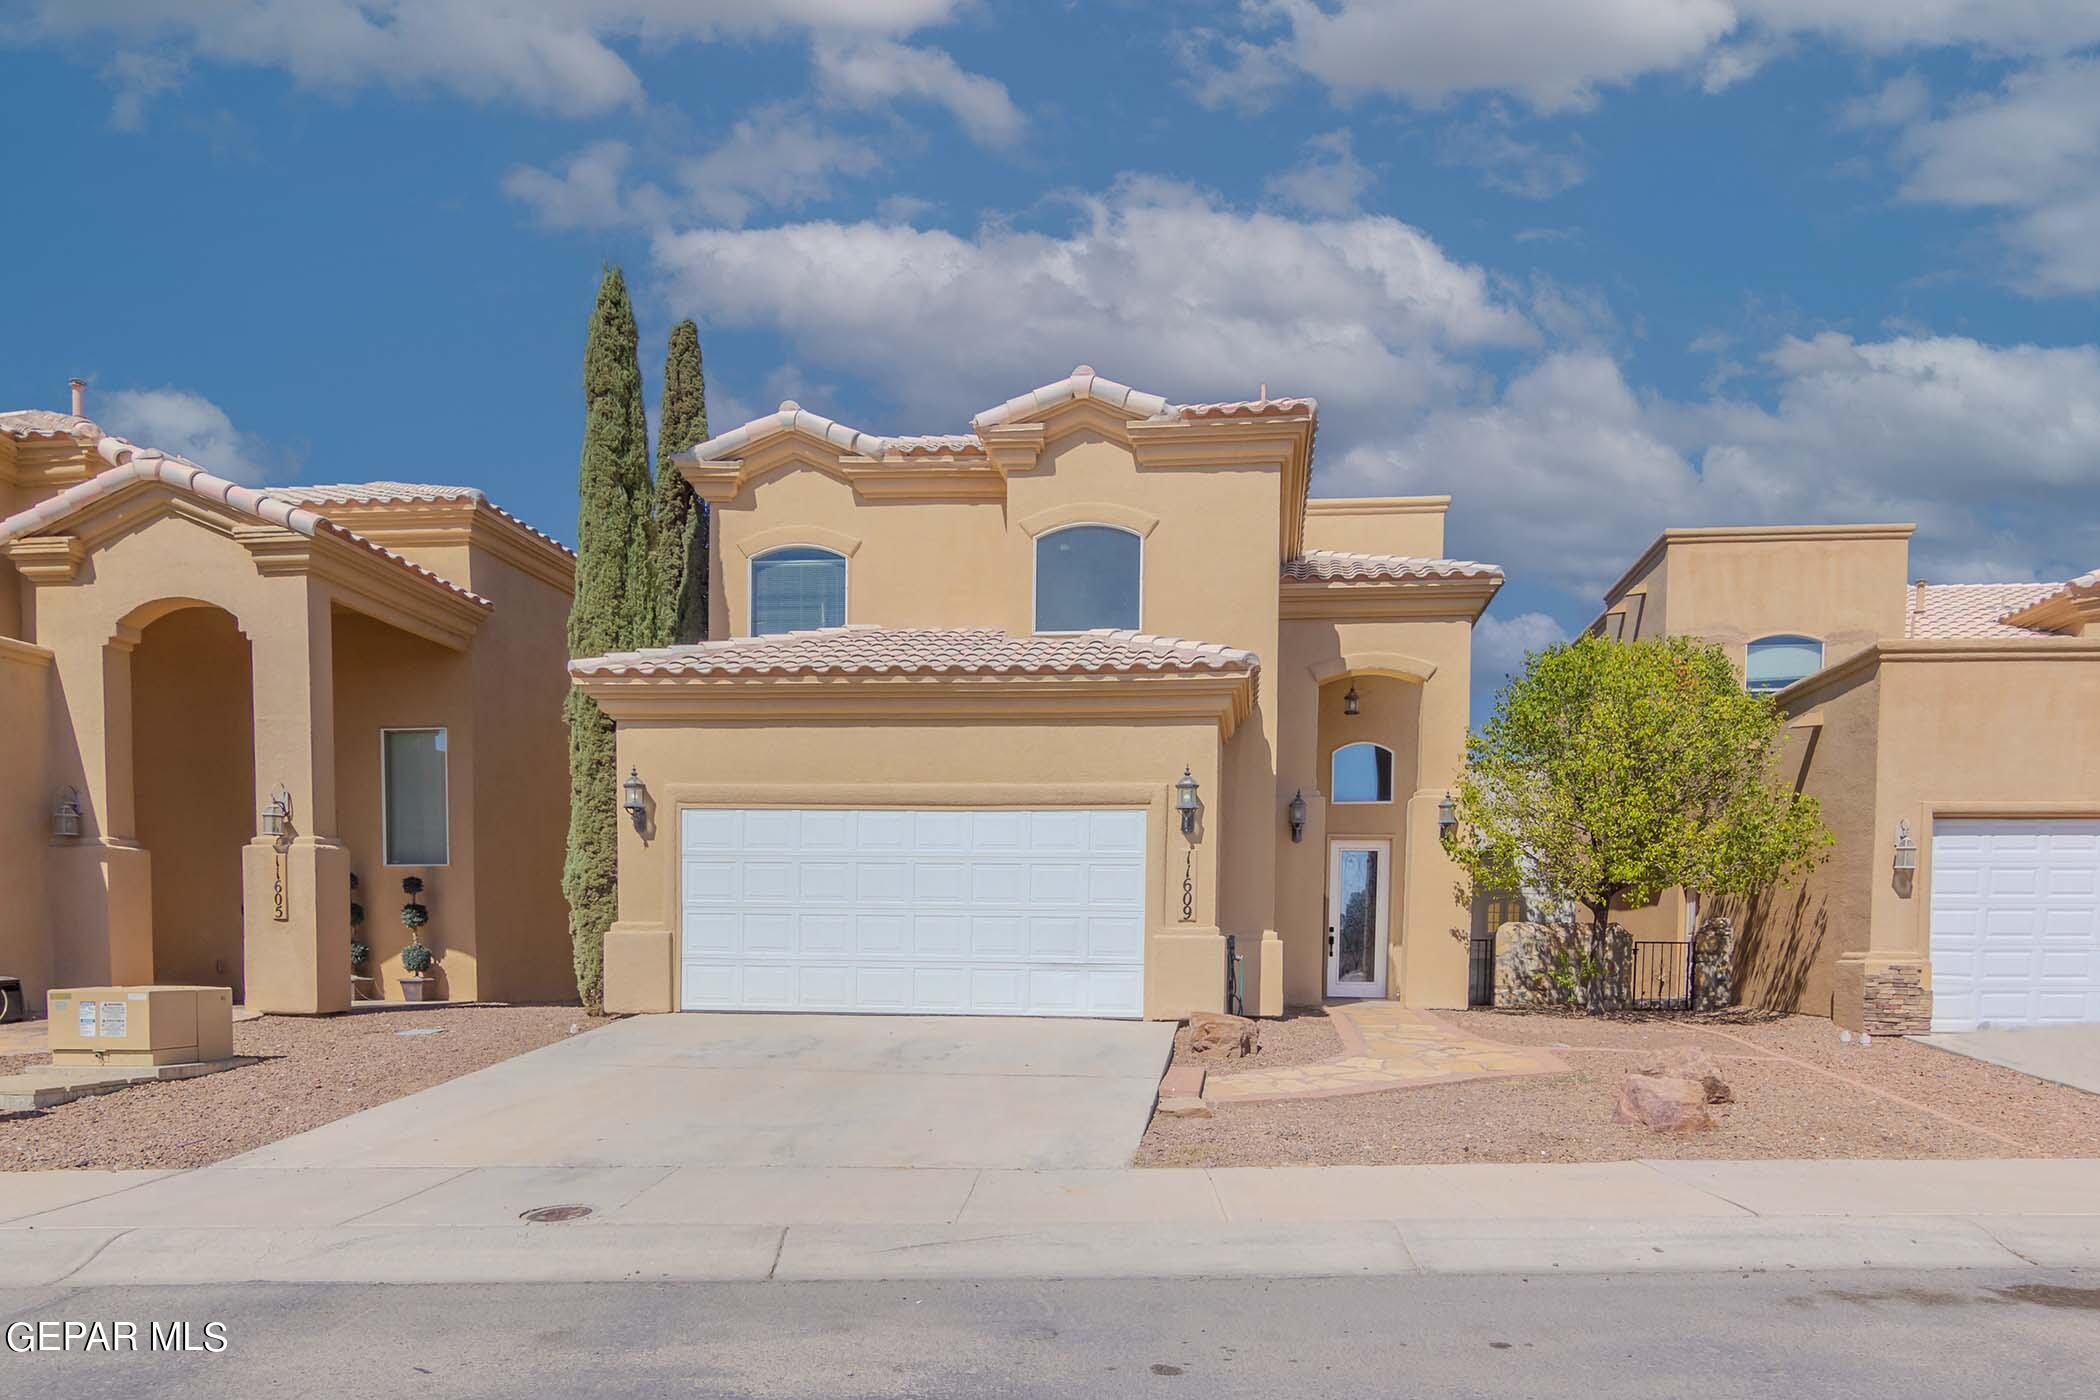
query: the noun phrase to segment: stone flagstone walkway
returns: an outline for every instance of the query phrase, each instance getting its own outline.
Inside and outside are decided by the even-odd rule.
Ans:
[[[1344,1047],[1341,1056],[1322,1062],[1255,1070],[1207,1079],[1202,1097],[1213,1104],[1266,1102],[1302,1098],[1332,1097],[1467,1080],[1570,1072],[1568,1064],[1543,1050],[1499,1043],[1465,1034],[1431,1014],[1380,1000],[1327,1007]]]

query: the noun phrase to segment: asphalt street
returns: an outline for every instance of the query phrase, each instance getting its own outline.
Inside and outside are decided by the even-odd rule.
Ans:
[[[832,1397],[1372,1396],[1683,1397],[1845,1397],[2091,1397],[2100,1371],[2100,1275],[2044,1272],[1877,1272],[1873,1273],[1169,1281],[439,1286],[210,1286],[0,1291],[8,1347],[0,1352],[0,1394],[281,1400],[281,1396]],[[135,1323],[139,1352],[16,1351],[38,1323]],[[151,1323],[187,1323],[192,1352],[148,1353]],[[211,1350],[209,1323],[223,1324],[224,1350]]]

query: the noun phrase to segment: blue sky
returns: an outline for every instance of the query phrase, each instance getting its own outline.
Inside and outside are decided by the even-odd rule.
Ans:
[[[1522,653],[1587,622],[1601,587],[1664,525],[1848,519],[1917,520],[1914,570],[1937,579],[2063,578],[2100,562],[2100,0],[1458,0],[1006,5],[950,0],[513,0],[503,8],[462,0],[0,0],[1,147],[14,197],[0,237],[10,327],[0,347],[0,405],[62,407],[67,375],[88,377],[92,416],[250,481],[406,478],[473,483],[550,532],[573,539],[581,334],[602,261],[623,263],[636,291],[652,395],[670,322],[699,318],[718,432],[789,397],[873,431],[962,431],[970,414],[1080,363],[1177,399],[1311,392],[1324,403],[1317,493],[1451,492],[1450,552],[1503,563],[1512,579],[1480,633],[1484,687]]]

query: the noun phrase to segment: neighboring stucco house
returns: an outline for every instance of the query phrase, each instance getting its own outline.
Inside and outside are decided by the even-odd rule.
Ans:
[[[1234,971],[1240,1008],[1263,1016],[1332,996],[1389,996],[1432,1007],[1466,1004],[1467,922],[1439,836],[1439,805],[1463,761],[1472,626],[1503,580],[1497,567],[1442,559],[1445,497],[1307,501],[1317,406],[1303,397],[1181,406],[1084,368],[977,416],[968,435],[878,438],[790,404],[695,447],[679,466],[712,509],[711,642],[575,661],[573,679],[618,721],[619,768],[636,783],[636,819],[621,829],[618,920],[606,942],[607,1007],[1175,1017],[1225,1006]]]
[[[1832,1015],[1840,1025],[1879,1033],[2100,1021],[2100,573],[2057,584],[1932,584],[1908,581],[1909,524],[1667,530],[1612,588],[1595,629],[1619,639],[1688,633],[1725,646],[1745,670],[1747,685],[1772,693],[1791,719],[1784,775],[1818,798],[1837,843],[1831,859],[1804,881],[1739,909],[1744,1001]],[[1634,911],[1628,922],[1667,932],[1684,926],[1685,900],[1674,894],[1654,910]]]
[[[109,436],[81,414],[77,386],[74,413],[0,413],[0,890],[0,973],[21,977],[34,1005],[49,986],[170,982],[227,985],[250,1007],[281,1012],[339,1011],[350,1002],[351,876],[358,873],[380,992],[399,996],[402,878],[423,877],[442,997],[517,1000],[574,997],[560,872],[567,808],[562,666],[574,561],[566,550],[464,488],[394,483],[249,489],[183,460]]]

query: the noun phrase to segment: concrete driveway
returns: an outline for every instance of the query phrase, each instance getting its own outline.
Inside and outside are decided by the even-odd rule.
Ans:
[[[1989,1029],[1915,1037],[1922,1042],[1947,1051],[2018,1070],[2029,1075],[2100,1094],[2100,1024],[1995,1030]]]
[[[236,1158],[226,1165],[241,1167],[949,1167],[1058,1169],[1127,1167],[1142,1135],[1173,1040],[1172,1023],[1032,1019],[710,1014],[632,1017]]]

